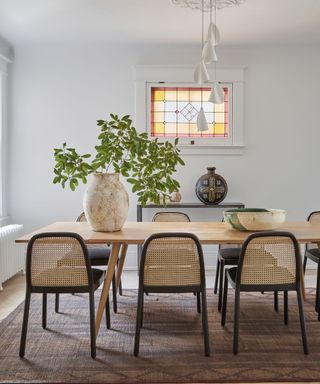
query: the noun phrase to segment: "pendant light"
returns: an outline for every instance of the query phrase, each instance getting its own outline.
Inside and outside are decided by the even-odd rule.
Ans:
[[[217,60],[215,60],[214,63],[214,80],[213,82],[211,92],[208,101],[213,103],[216,104],[220,104],[224,102],[224,93],[223,89],[221,85],[217,80],[217,63],[216,65]],[[210,40],[210,43],[213,47],[217,45],[220,41],[220,34],[218,29],[216,25],[216,21],[217,7],[216,0],[214,0],[215,16],[215,20],[213,24],[212,19],[212,0],[210,0],[210,23],[208,31],[208,43]]]
[[[200,62],[197,66],[195,72],[195,81],[200,84],[210,81],[210,78],[204,61],[203,56]],[[202,105],[202,90],[201,93],[201,107],[197,117],[197,131],[199,132],[208,131],[208,125]],[[202,51],[202,56],[203,54],[204,44],[204,0],[202,0],[202,10],[201,8],[202,16],[202,43],[201,47]]]
[[[212,0],[210,0],[210,21],[207,34],[207,39],[204,45],[202,53],[202,57],[205,63],[207,64],[212,63],[218,61],[217,54],[216,56],[215,46],[219,44],[220,40],[220,33],[216,25],[216,24],[213,23],[212,18]]]
[[[196,66],[194,74],[194,81],[199,84],[202,84],[210,81],[210,77],[205,64],[205,63],[202,56],[201,59],[197,66]],[[201,51],[203,51],[204,45],[204,0],[202,0],[202,7],[201,11],[202,15],[202,36]]]

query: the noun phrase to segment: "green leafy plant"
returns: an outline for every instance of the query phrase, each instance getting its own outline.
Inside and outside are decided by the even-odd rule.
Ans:
[[[64,189],[67,184],[74,191],[80,182],[86,183],[88,175],[94,172],[107,172],[111,170],[124,176],[132,186],[132,191],[137,193],[139,202],[144,206],[149,200],[159,204],[161,199],[178,190],[181,185],[171,176],[175,173],[177,164],[185,165],[179,154],[177,138],[174,143],[157,141],[159,139],[149,140],[147,133],[138,133],[133,126],[129,114],[120,118],[116,115],[110,114],[110,120],[98,120],[97,124],[101,132],[98,137],[99,143],[95,148],[96,154],[90,163],[91,154],[80,155],[74,148],[69,148],[65,142],[62,147],[54,149],[55,162],[53,183],[60,183]]]

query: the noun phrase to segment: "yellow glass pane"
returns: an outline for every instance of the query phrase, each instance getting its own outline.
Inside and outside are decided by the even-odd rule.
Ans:
[[[153,126],[153,131],[152,133],[153,135],[164,134],[164,124],[162,123],[154,123]]]
[[[225,110],[224,103],[220,103],[222,104],[215,104],[215,112],[221,112],[221,113],[225,112]]]
[[[176,97],[177,93],[176,90],[165,90],[165,100],[168,101],[176,101]]]
[[[157,101],[153,102],[153,111],[164,111],[164,103],[160,101]]]
[[[153,92],[153,100],[158,101],[163,101],[164,99],[165,94],[164,90],[160,89],[154,89]]]
[[[177,125],[174,123],[168,123],[166,124],[165,125],[165,134],[171,134],[169,135],[176,134]]]
[[[225,114],[223,113],[215,113],[215,122],[218,123],[222,123],[222,125],[225,121]]]
[[[215,124],[215,132],[213,133],[218,134],[224,134],[225,130],[225,128],[224,124]]]
[[[153,115],[153,122],[162,122],[163,124],[164,120],[164,112],[155,112],[151,115]]]
[[[188,101],[189,99],[189,90],[178,90],[177,95],[177,100],[180,101]]]
[[[187,124],[179,123],[178,126],[178,135],[182,134],[184,135],[188,135],[189,133],[189,124]]]
[[[201,91],[191,90],[190,91],[190,101],[201,101]]]

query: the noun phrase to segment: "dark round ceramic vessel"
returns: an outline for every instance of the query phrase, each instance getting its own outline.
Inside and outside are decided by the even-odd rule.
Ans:
[[[215,167],[207,167],[207,173],[199,178],[196,184],[195,188],[195,192],[199,200],[205,204],[212,205],[218,204],[224,200],[226,196],[228,191],[228,187],[225,179],[221,176],[215,173]]]

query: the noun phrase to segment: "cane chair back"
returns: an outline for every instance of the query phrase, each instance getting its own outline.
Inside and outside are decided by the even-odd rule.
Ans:
[[[184,213],[180,212],[157,212],[153,217],[152,221],[155,222],[189,222],[191,221],[188,215]]]
[[[155,235],[148,239],[144,246],[142,256],[142,268],[143,282],[144,286],[169,287],[173,287],[182,286],[186,287],[190,286],[200,286],[204,275],[203,258],[201,247],[197,238],[193,235],[181,233],[183,234],[161,234]]]
[[[79,235],[70,233],[45,233],[34,236],[28,244],[27,259],[27,277],[32,287],[67,287],[84,286],[88,287],[89,283],[89,277],[90,271],[88,261],[87,251],[83,241]]]
[[[238,278],[241,285],[288,285],[297,283],[300,258],[298,245],[296,240],[290,233],[277,233],[260,235],[256,234],[249,236],[245,243],[241,254],[239,263],[240,275]]]

